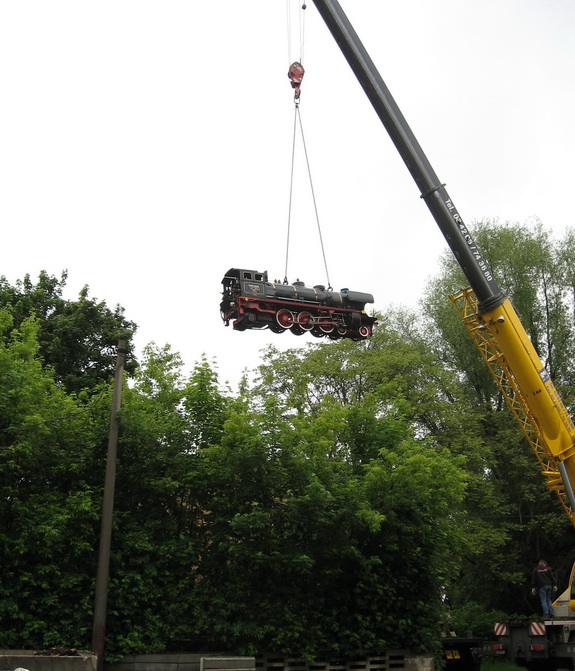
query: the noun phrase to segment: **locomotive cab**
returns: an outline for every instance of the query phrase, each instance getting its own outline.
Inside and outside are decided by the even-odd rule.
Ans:
[[[222,282],[223,289],[220,307],[221,316],[227,327],[232,318],[237,314],[238,302],[241,296],[251,296],[257,298],[262,298],[266,295],[265,287],[268,281],[268,276],[267,271],[262,271],[232,268],[225,273]],[[238,328],[235,324],[233,328]],[[237,330],[244,330],[240,328]]]
[[[240,289],[242,293],[258,295],[266,295],[263,286],[268,280],[268,276],[267,271],[262,272],[258,271],[231,268],[225,275],[222,282],[224,294],[227,290],[232,291],[236,288]]]

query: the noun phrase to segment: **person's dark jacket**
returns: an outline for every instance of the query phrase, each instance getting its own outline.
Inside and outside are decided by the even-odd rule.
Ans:
[[[532,576],[532,587],[539,589],[544,586],[550,585],[551,586],[555,586],[555,580],[551,568],[547,565],[537,565],[533,571]]]

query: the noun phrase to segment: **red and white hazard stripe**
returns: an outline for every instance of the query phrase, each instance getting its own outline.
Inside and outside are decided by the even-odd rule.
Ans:
[[[537,636],[545,636],[545,626],[544,622],[536,622],[534,621],[530,623],[530,635]]]
[[[494,632],[496,636],[504,636],[508,635],[508,627],[506,623],[496,623],[494,627]]]

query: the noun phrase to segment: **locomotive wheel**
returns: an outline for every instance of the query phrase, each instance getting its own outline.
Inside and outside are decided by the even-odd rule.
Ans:
[[[369,336],[370,332],[368,327],[366,326],[362,326],[357,330],[359,331],[359,335],[363,338],[367,338]]]
[[[346,328],[342,326],[338,326],[337,331],[340,336],[343,337],[346,335],[347,331],[347,329]]]
[[[320,329],[323,333],[328,334],[332,333],[336,327],[332,324],[324,324],[319,326]]]
[[[276,314],[276,321],[283,329],[287,329],[292,327],[294,323],[294,317],[293,313],[286,309],[280,309]]]
[[[301,329],[305,331],[309,331],[313,329],[314,325],[314,318],[312,314],[308,312],[300,312],[298,316],[298,323]]]

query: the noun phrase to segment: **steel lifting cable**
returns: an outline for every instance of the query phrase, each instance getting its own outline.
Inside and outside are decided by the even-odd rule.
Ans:
[[[295,158],[295,152],[296,132],[297,124],[296,126],[298,104],[296,102],[296,113],[294,117],[292,148],[289,195],[288,210],[287,232],[286,247],[285,261],[284,284],[288,284],[287,275],[288,271],[289,247],[290,243],[291,219],[291,215],[293,191],[294,162]]]
[[[298,55],[299,62],[303,62],[304,57],[303,52],[304,47],[305,25],[305,11],[307,7],[305,1],[304,1],[301,6],[298,16],[299,30],[299,57]],[[291,63],[292,61],[291,47],[292,43],[291,18],[291,0],[286,0],[287,37],[288,47],[288,62]]]
[[[300,51],[300,55],[299,59],[302,63],[304,59],[304,51],[305,39],[304,41],[305,33],[305,15],[306,5],[304,1],[300,9],[303,10],[299,12],[299,35]]]
[[[288,213],[284,284],[288,284],[288,267],[293,191],[293,185],[297,129],[299,125],[311,192],[326,276],[329,292],[332,288],[329,278],[329,274],[321,228],[315,193],[301,116],[299,108],[300,88],[305,71],[301,62],[296,61],[290,65],[288,75],[291,85],[294,90],[294,99],[295,105],[293,131]],[[303,47],[303,21],[300,14],[300,54]],[[301,10],[306,9],[305,1]],[[289,9],[288,11],[288,25],[289,27]],[[288,28],[288,36],[290,32]]]

